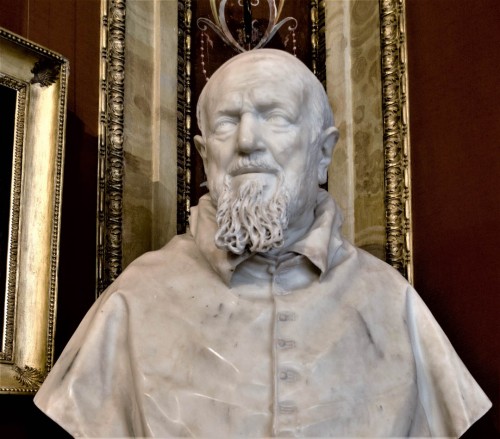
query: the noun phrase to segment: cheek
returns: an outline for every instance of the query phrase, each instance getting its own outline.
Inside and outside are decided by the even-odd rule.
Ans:
[[[287,164],[284,165],[286,183],[289,189],[292,189],[295,194],[300,193],[301,196],[308,195],[315,192],[319,184],[318,179],[318,173],[315,158],[309,154],[300,154],[298,153],[289,159]]]
[[[313,178],[317,178],[317,172],[316,159],[310,151],[299,151],[295,150],[293,153],[289,152],[280,156],[278,160],[288,178],[295,178],[300,180],[304,178],[310,179]]]
[[[233,153],[233,149],[231,146],[233,142],[229,140],[222,141],[214,138],[215,137],[210,137],[207,141],[207,158],[210,162],[214,162],[221,165],[229,161]]]
[[[226,174],[225,170],[214,163],[211,163],[206,170],[207,181],[209,185],[209,190],[213,190],[219,187],[222,183]]]
[[[221,145],[211,144],[207,151],[207,159],[206,161],[207,165],[205,169],[207,177],[209,189],[212,194],[215,195],[221,190],[225,175],[231,160],[231,155],[224,152],[228,150]]]
[[[228,154],[224,154],[224,150],[225,149],[221,148],[207,150],[207,157],[206,161],[207,165],[206,171],[209,177],[215,178],[217,173],[224,173],[230,164],[231,158]]]
[[[291,129],[286,132],[280,133],[270,133],[268,137],[269,139],[269,146],[277,162],[284,166],[291,162],[297,161],[302,163],[306,156],[309,144],[309,142],[305,135],[297,129]]]

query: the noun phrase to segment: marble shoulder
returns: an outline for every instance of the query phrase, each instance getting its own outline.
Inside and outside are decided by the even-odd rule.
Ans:
[[[366,276],[379,278],[395,285],[399,285],[404,288],[408,287],[410,285],[407,279],[398,271],[393,267],[384,261],[364,250],[360,248],[356,247],[356,256],[362,268],[362,271]]]
[[[365,251],[349,243],[344,242],[342,254],[338,253],[337,261],[323,281],[327,283],[330,282],[337,286],[336,291],[342,291],[342,295],[361,297],[368,301],[381,301],[384,303],[392,303],[397,307],[403,307],[405,302],[407,293],[412,287],[408,281],[395,269],[385,262]],[[340,289],[337,287],[341,285]]]
[[[118,291],[126,294],[134,291],[138,291],[142,294],[150,288],[159,286],[174,285],[179,281],[194,271],[198,272],[206,270],[212,272],[206,261],[199,251],[191,234],[186,234],[175,236],[163,247],[157,250],[148,252],[142,255],[133,261],[110,286],[106,292],[108,294]]]
[[[172,262],[174,255],[176,259],[181,258],[189,258],[196,257],[199,253],[197,247],[191,234],[187,233],[175,236],[160,249],[147,252],[135,259],[124,271],[124,273],[133,269],[151,269],[158,265],[164,266],[170,262]]]

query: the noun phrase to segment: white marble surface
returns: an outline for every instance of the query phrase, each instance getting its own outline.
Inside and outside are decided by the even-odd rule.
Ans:
[[[147,254],[132,263],[89,312],[34,400],[39,407],[74,436],[97,437],[184,437],[219,438],[287,436],[292,437],[403,437],[410,436],[459,437],[491,404],[465,368],[425,305],[404,278],[378,259],[350,245],[338,235],[340,222],[331,199],[324,193],[318,198],[317,221],[311,232],[295,248],[304,254],[283,255],[274,258],[261,256],[231,258],[206,238],[207,231],[216,232],[215,210],[210,200],[204,197],[192,217],[193,235],[178,236],[163,249]]]
[[[385,263],[354,246],[341,236],[342,214],[329,194],[317,187],[324,180],[337,134],[322,86],[303,64],[287,52],[261,50],[236,56],[213,75],[199,102],[203,134],[195,140],[204,160],[210,191],[192,211],[189,233],[173,238],[167,246],[136,259],[91,308],[34,399],[37,406],[74,436],[99,437],[187,437],[210,438],[257,437],[402,437],[411,436],[458,437],[492,405],[466,368],[424,303],[405,279]]]

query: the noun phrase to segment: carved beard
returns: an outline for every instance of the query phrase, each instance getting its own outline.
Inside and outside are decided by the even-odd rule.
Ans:
[[[257,180],[251,180],[243,182],[236,191],[232,188],[230,175],[225,177],[223,191],[218,200],[218,205],[216,217],[218,228],[215,238],[215,242],[218,248],[240,255],[247,249],[251,252],[259,252],[263,253],[282,246],[284,242],[284,233],[288,225],[288,215],[287,208],[290,198],[283,184],[284,177],[280,173],[276,191],[268,201],[264,200],[263,191],[263,184]]]

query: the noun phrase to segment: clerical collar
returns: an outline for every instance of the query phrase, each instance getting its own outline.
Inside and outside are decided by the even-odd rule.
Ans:
[[[335,254],[341,246],[343,241],[340,232],[342,221],[342,214],[330,194],[321,188],[318,193],[315,211],[315,219],[310,229],[297,241],[284,251],[301,254],[308,258],[321,272],[320,279],[332,267]],[[241,255],[236,255],[216,247],[214,239],[217,230],[216,217],[216,210],[209,195],[209,193],[200,198],[198,205],[192,208],[189,223],[189,229],[200,251],[217,274],[229,285],[233,274],[237,266],[254,254],[246,252]]]

